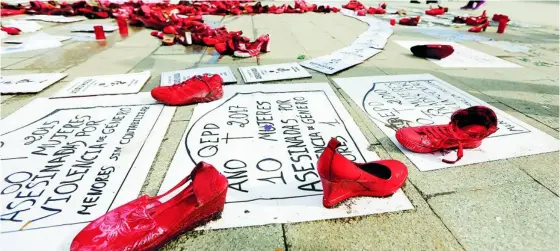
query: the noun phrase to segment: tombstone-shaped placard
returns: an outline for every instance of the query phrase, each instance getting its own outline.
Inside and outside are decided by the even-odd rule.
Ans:
[[[1,226],[0,242],[4,250],[56,250],[74,237],[88,223],[109,211],[137,197],[174,112],[174,108],[155,103],[148,93],[131,95],[94,97],[74,99],[53,99],[41,98],[35,100],[0,122],[0,152],[2,164],[0,186]]]
[[[67,97],[89,96],[98,95],[127,94],[139,92],[142,87],[150,77],[150,72],[148,71],[137,73],[122,74],[114,75],[108,75],[85,77],[80,77],[75,79],[61,90],[53,95],[52,98]]]
[[[40,74],[12,75],[13,76],[0,76],[0,93],[34,93],[39,92],[51,85],[57,82],[68,75],[65,73],[42,73]]]
[[[359,107],[369,115],[371,120],[388,136],[421,171],[425,171],[516,157],[555,151],[559,150],[559,141],[539,130],[519,120],[475,97],[429,74],[409,75],[380,76],[345,78],[334,78],[335,83],[342,88]],[[428,153],[414,153],[404,148],[396,139],[395,134],[396,130],[405,127],[428,125],[448,124],[453,113],[459,109],[467,108],[472,106],[485,106],[494,110],[498,119],[498,131],[482,141],[482,145],[474,149],[465,149],[463,158],[454,164],[443,163],[442,159],[457,159],[457,150]]]
[[[222,78],[224,83],[236,83],[237,81],[234,74],[229,67],[225,66],[221,67],[214,67],[196,68],[176,71],[168,72],[161,72],[161,86],[168,86],[180,83],[196,75],[211,74],[219,74]]]
[[[316,170],[317,161],[330,138],[335,137],[344,145],[338,150],[349,159],[358,162],[372,161],[379,159],[375,153],[367,150],[368,142],[327,83],[304,83],[306,84],[246,85],[224,86],[225,95],[221,100],[197,105],[161,187],[160,194],[166,191],[189,174],[197,162],[204,161],[213,165],[228,178],[229,184],[224,212],[220,220],[210,223],[202,228],[210,229],[305,221],[346,217],[409,209],[413,207],[401,190],[389,198],[364,198],[354,199],[345,206],[329,209],[323,208],[321,182]]]

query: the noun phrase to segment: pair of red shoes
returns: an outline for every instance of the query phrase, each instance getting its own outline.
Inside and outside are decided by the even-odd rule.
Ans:
[[[486,15],[486,11],[482,11],[484,12],[479,16],[472,16],[466,17],[458,16],[454,17],[453,21],[451,22],[456,23],[464,23],[471,26],[476,26],[481,25],[487,22],[488,21],[488,17]]]
[[[188,176],[167,192],[161,195],[152,197],[144,195],[111,211],[88,224],[73,240],[71,246],[70,251],[97,250],[155,250],[179,235],[220,217],[224,207],[228,186],[228,180],[211,165],[200,161]],[[408,171],[405,165],[395,160],[383,160],[360,164],[350,161],[335,150],[342,144],[332,137],[318,161],[318,170],[323,186],[323,205],[328,208],[332,207],[349,198],[359,196],[370,196],[381,197],[388,196],[396,192],[406,181]]]
[[[460,160],[463,156],[463,149],[470,149],[479,147],[484,139],[494,133],[498,130],[497,126],[498,120],[494,111],[487,107],[481,106],[474,106],[468,108],[459,110],[452,114],[450,123],[445,125],[422,126],[401,128],[396,133],[396,139],[402,146],[414,152],[423,153],[429,153],[447,149],[457,149],[457,160],[442,160],[443,162],[452,164]]]

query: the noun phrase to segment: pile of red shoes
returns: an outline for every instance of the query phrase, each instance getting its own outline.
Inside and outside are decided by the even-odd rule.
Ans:
[[[366,13],[371,15],[378,14],[386,14],[386,3],[381,3],[377,8],[371,7],[367,8],[360,2],[356,0],[351,0],[346,4],[341,6],[343,7],[343,8],[356,11],[357,16],[364,16],[367,14]]]
[[[487,27],[488,27],[490,23],[487,16],[486,15],[486,11],[482,11],[484,12],[479,16],[470,16],[466,17],[458,16],[454,17],[453,21],[451,22],[456,23],[464,23],[470,26],[476,26],[467,31],[472,32],[478,32],[485,31]]]
[[[223,175],[212,165],[204,162],[199,162],[194,168],[189,175],[164,194],[153,196],[144,195],[128,203],[114,209],[90,223],[75,236],[70,247],[70,251],[87,250],[155,250],[179,235],[220,217],[225,205],[228,186],[228,179]],[[396,160],[383,160],[366,163],[355,163],[349,160],[336,150],[342,144],[333,137],[328,143],[318,160],[317,168],[323,187],[323,206],[327,208],[333,207],[345,200],[353,197],[362,196],[385,197],[393,194],[404,185],[408,175],[407,167],[402,163]]]

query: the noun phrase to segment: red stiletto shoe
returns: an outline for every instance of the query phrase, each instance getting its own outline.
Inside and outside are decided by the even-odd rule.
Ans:
[[[114,251],[137,250],[155,250],[182,233],[193,229],[219,217],[224,207],[228,185],[228,180],[211,165],[201,161],[186,178],[166,193],[158,196],[150,196],[144,195],[124,205],[112,210],[89,224],[73,239],[70,250],[75,251],[106,250]]]
[[[452,164],[460,160],[463,156],[463,149],[478,148],[481,144],[483,139],[497,131],[497,118],[494,112],[489,108],[482,106],[474,106],[469,108],[456,111],[451,117],[451,123],[444,125],[425,126],[401,128],[396,133],[396,139],[402,146],[414,152],[423,153],[428,153],[446,149],[458,149],[457,154],[457,159],[453,161],[443,159],[443,162]]]
[[[349,198],[361,196],[386,197],[393,194],[403,185],[406,180],[408,173],[407,167],[402,163],[396,160],[383,160],[370,162],[361,164],[352,162],[335,150],[342,144],[334,138],[332,138],[318,160],[317,169],[320,176],[323,188],[323,204],[325,208],[330,208]]]
[[[350,0],[347,4],[343,5],[342,4],[342,8],[353,10],[365,9],[365,6],[361,3],[358,1],[354,0]]]
[[[489,25],[490,24],[489,21],[486,21],[484,24],[470,28],[468,31],[470,32],[474,32],[477,33],[482,31],[486,31],[486,29]]]
[[[250,43],[244,43],[246,44],[239,43],[237,47],[234,52],[234,56],[239,57],[247,58],[248,57],[252,57],[256,56],[260,54],[260,52],[268,52],[270,49],[270,39],[269,35],[265,34],[256,39],[254,42]]]
[[[154,99],[168,105],[188,105],[190,104],[208,102],[217,100],[223,97],[223,91],[222,87],[223,81],[219,74],[210,75],[206,74],[205,75],[192,77],[181,83],[170,86],[160,86],[152,89],[151,94]]]
[[[454,48],[452,46],[448,45],[432,44],[428,44],[430,45],[419,45],[411,47],[410,49],[414,56],[425,58],[441,59],[445,58],[452,54],[454,52]]]
[[[479,16],[471,16],[466,18],[465,21],[466,24],[471,26],[475,26],[483,24],[488,20],[488,17],[486,15],[486,11],[482,11],[484,12]]]
[[[166,46],[174,45],[175,43],[175,37],[177,33],[177,30],[172,26],[166,26],[163,30],[163,35],[162,44]]]

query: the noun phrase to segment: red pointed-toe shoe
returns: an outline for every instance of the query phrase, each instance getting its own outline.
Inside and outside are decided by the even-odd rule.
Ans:
[[[425,11],[425,12],[427,15],[436,16],[445,14],[448,10],[448,8],[444,7],[438,6],[438,8],[433,8]]]
[[[468,30],[468,32],[473,32],[477,33],[482,31],[486,31],[486,29],[489,25],[490,24],[489,21],[486,21],[486,22],[480,25],[473,27]]]
[[[442,59],[447,57],[453,53],[455,49],[450,45],[431,44],[427,45],[420,45],[414,46],[410,48],[410,49],[414,56],[425,58]]]
[[[417,26],[419,24],[420,20],[420,16],[418,16],[414,18],[407,18],[409,17],[402,18],[399,20],[399,24],[409,26]]]
[[[402,146],[414,152],[423,153],[428,153],[446,149],[458,149],[457,154],[457,159],[453,161],[444,159],[443,162],[452,164],[460,160],[463,156],[463,149],[470,149],[479,147],[482,143],[482,140],[497,131],[497,117],[492,109],[482,106],[474,106],[466,109],[462,109],[455,112],[451,117],[450,124],[401,128],[396,133],[396,139]]]
[[[182,233],[193,229],[219,217],[224,207],[228,185],[228,180],[211,165],[201,161],[193,170],[190,175],[166,193],[158,196],[153,196],[144,195],[128,203],[110,211],[92,222],[79,232],[72,242],[70,251],[87,251],[100,250],[113,251],[136,250],[155,250]]]
[[[154,99],[168,105],[186,105],[214,101],[223,97],[223,91],[222,87],[223,81],[219,74],[210,75],[206,74],[201,76],[200,75],[194,76],[181,83],[170,86],[160,86],[152,89],[151,94]]]
[[[349,198],[361,196],[382,197],[388,196],[393,194],[403,185],[406,180],[408,173],[407,167],[402,163],[396,160],[383,160],[370,162],[361,164],[352,162],[335,150],[342,144],[334,138],[332,138],[318,160],[317,169],[320,176],[323,188],[323,204],[325,208],[330,208]]]

